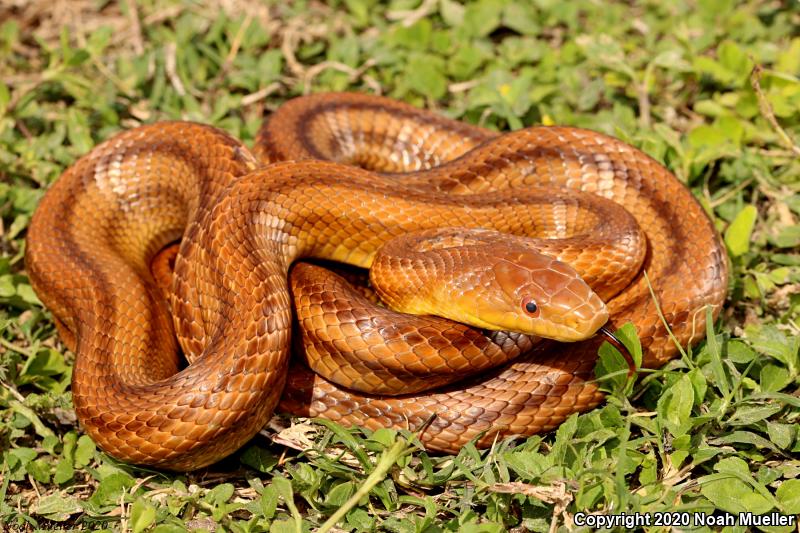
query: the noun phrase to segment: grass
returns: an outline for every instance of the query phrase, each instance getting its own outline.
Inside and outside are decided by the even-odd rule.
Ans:
[[[386,4],[368,0],[275,2],[263,4],[241,0],[180,2],[79,0],[57,4],[36,0],[0,5],[0,382],[0,478],[0,526],[13,531],[68,529],[134,531],[316,531],[334,515],[338,531],[552,531],[575,528],[578,513],[653,513],[661,511],[800,513],[800,358],[800,12],[794,2],[722,0],[615,2],[396,0]],[[69,387],[73,357],[58,340],[50,317],[31,290],[23,265],[25,230],[39,199],[64,168],[102,139],[143,122],[180,118],[213,124],[250,143],[265,114],[293,95],[325,90],[377,91],[464,120],[503,130],[541,123],[576,125],[609,133],[641,148],[671,168],[696,194],[723,233],[732,266],[730,293],[721,319],[709,327],[705,340],[659,371],[644,373],[632,388],[617,382],[603,407],[570,419],[555,432],[525,440],[498,442],[487,452],[466,447],[456,456],[428,456],[406,432],[347,430],[330,423],[275,418],[262,435],[223,463],[188,475],[167,474],[119,464],[102,453],[79,431],[71,406]],[[762,527],[763,531],[791,531],[791,527]]]

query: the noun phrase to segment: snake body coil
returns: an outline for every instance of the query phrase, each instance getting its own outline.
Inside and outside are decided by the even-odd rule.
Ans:
[[[530,128],[502,136],[383,98],[344,94],[327,94],[295,99],[278,110],[260,133],[256,150],[259,159],[276,163],[263,168],[242,144],[212,127],[178,122],[153,124],[125,132],[101,144],[67,170],[45,195],[30,224],[26,262],[34,288],[56,317],[63,339],[77,353],[72,387],[75,409],[84,428],[103,449],[122,460],[180,470],[208,465],[242,446],[277,409],[371,427],[417,427],[437,414],[421,438],[429,447],[450,452],[484,432],[478,444],[486,445],[498,436],[530,434],[556,426],[573,412],[595,406],[602,398],[591,381],[597,341],[545,346],[461,385],[389,397],[343,389],[290,360],[292,308],[287,276],[294,260],[314,256],[368,267],[381,243],[408,232],[452,225],[522,233],[537,221],[537,209],[515,205],[513,198],[536,188],[593,193],[621,204],[637,221],[648,244],[643,264],[662,312],[679,343],[691,343],[703,330],[707,304],[718,313],[727,285],[727,263],[715,228],[688,190],[660,165],[631,146],[601,134],[573,128]],[[640,271],[625,274],[631,281],[607,303],[613,326],[634,321],[645,351],[645,366],[658,366],[676,354]],[[373,342],[358,327],[374,319],[365,305],[313,294],[296,302],[300,319],[331,343],[347,348]],[[182,244],[175,266],[172,305],[167,304],[150,270],[151,259],[167,244],[179,238]],[[449,322],[433,337],[421,335],[411,317],[401,328],[406,341],[434,352],[440,337],[455,331]],[[573,223],[579,212],[557,201],[552,226]],[[598,254],[587,270],[617,268],[617,260]],[[495,338],[492,342],[521,351],[529,347],[524,339]],[[486,342],[473,330],[469,333],[461,343],[466,348]],[[181,370],[177,337],[190,364]],[[392,173],[415,171],[406,175],[380,174],[341,162]],[[328,281],[318,281],[311,290],[326,291]],[[333,333],[326,321],[333,316],[339,328]]]

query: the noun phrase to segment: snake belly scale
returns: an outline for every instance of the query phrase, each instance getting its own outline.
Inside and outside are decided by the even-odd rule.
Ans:
[[[602,396],[591,381],[598,341],[544,345],[497,368],[444,388],[389,397],[346,389],[325,380],[291,359],[292,304],[287,276],[292,262],[303,257],[318,257],[368,267],[381,243],[401,234],[444,226],[486,228],[520,234],[535,221],[538,212],[514,201],[541,187],[600,195],[623,206],[640,226],[648,245],[643,263],[664,316],[679,343],[691,343],[704,329],[706,305],[718,313],[727,287],[727,261],[714,226],[686,188],[662,166],[634,148],[602,134],[573,128],[531,128],[501,136],[384,98],[349,94],[323,94],[291,100],[272,116],[260,133],[254,156],[242,143],[211,127],[181,122],[156,123],[122,133],[99,145],[67,170],[46,194],[29,227],[26,263],[35,291],[54,315],[65,343],[77,353],[72,386],[75,409],[84,428],[105,451],[126,461],[177,470],[199,468],[234,452],[260,429],[275,409],[370,427],[417,427],[436,414],[421,438],[428,448],[452,452],[475,436],[483,446],[500,436],[529,434],[555,427],[571,413],[597,405]],[[676,354],[640,270],[608,304],[611,326],[634,322],[645,350],[645,366],[658,366]],[[166,245],[180,238],[182,247],[175,262],[172,303],[168,304],[150,269],[151,259]],[[355,320],[367,311],[360,307],[339,315]],[[190,364],[181,370],[179,341]],[[392,174],[346,166],[353,163]],[[307,312],[299,298],[298,313]]]

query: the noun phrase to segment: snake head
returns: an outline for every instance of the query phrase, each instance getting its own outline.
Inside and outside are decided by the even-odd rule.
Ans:
[[[569,265],[534,251],[516,251],[494,256],[487,266],[472,271],[469,275],[469,282],[463,278],[453,284],[459,288],[450,292],[452,306],[462,309],[465,315],[462,320],[475,326],[495,330],[512,331],[565,342],[581,341],[591,337],[608,321],[609,315],[605,304]]]

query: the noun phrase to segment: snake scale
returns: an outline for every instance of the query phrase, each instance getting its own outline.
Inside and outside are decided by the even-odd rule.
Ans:
[[[440,388],[391,396],[348,389],[322,378],[291,357],[293,311],[288,276],[292,263],[311,256],[368,268],[382,242],[409,232],[455,225],[521,233],[521,226],[536,224],[537,213],[515,203],[514,196],[550,190],[556,206],[548,223],[557,229],[581,214],[560,198],[572,193],[603,197],[621,205],[637,221],[646,242],[642,268],[629,274],[625,287],[607,302],[611,328],[632,320],[642,341],[646,366],[658,367],[677,352],[657,314],[657,302],[678,343],[695,342],[704,330],[706,305],[719,312],[727,287],[727,259],[714,226],[690,192],[664,167],[634,148],[606,135],[570,127],[535,127],[500,135],[386,98],[332,93],[297,98],[284,104],[264,124],[253,151],[217,128],[186,122],[162,122],[125,131],[104,142],[74,164],[48,190],[35,213],[28,232],[26,265],[35,290],[54,316],[63,340],[76,354],[72,388],[75,410],[84,429],[105,451],[125,461],[184,471],[208,465],[235,451],[258,431],[276,409],[300,415],[325,417],[351,426],[417,428],[436,415],[420,437],[429,449],[452,452],[474,437],[484,446],[499,437],[530,434],[555,427],[572,413],[595,406],[603,399],[592,379],[599,341],[532,344],[526,336],[485,332],[432,317],[374,315],[364,296],[357,304],[345,296],[329,297],[327,291],[342,281],[304,264],[310,296],[296,298],[297,313],[313,332],[301,336],[346,349],[375,342],[376,334],[360,330],[365,323],[401,334],[401,340],[442,366],[462,352],[505,353],[504,364]],[[168,302],[150,264],[167,244],[181,241]],[[587,270],[613,269],[616,262],[597,252]],[[645,269],[651,281],[655,302],[642,274]],[[190,362],[183,368],[181,351]]]

